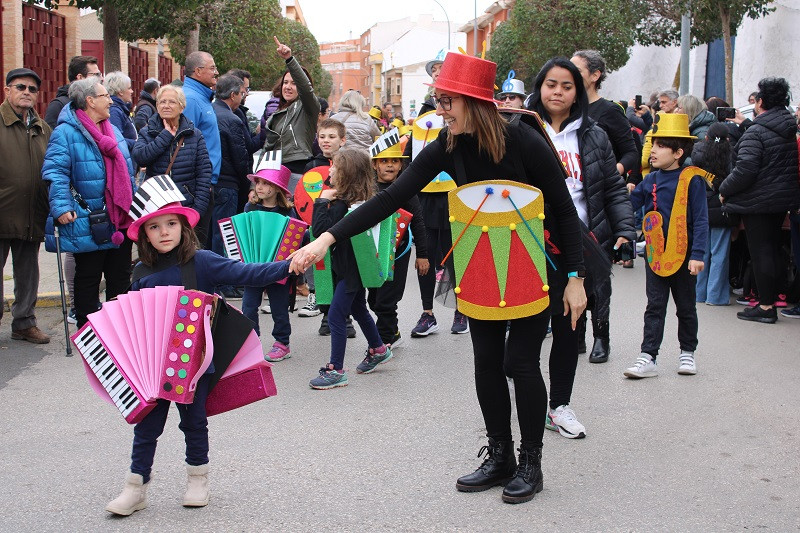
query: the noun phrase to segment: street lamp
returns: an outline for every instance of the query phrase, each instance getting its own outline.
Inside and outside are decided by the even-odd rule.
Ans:
[[[451,39],[450,25],[449,16],[448,16],[446,11],[442,4],[437,0],[433,0],[443,11],[445,15],[447,21],[448,27],[448,42],[447,49],[449,50],[451,47],[451,43],[450,39]]]

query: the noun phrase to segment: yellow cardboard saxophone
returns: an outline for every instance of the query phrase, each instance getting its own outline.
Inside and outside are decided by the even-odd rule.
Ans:
[[[645,255],[652,271],[659,276],[666,277],[676,273],[685,260],[688,249],[688,235],[687,212],[689,186],[692,178],[697,175],[701,176],[708,182],[713,181],[713,175],[697,166],[688,166],[680,172],[671,213],[667,239],[664,238],[663,217],[657,210],[650,211],[645,214],[642,224],[642,228],[645,238]]]

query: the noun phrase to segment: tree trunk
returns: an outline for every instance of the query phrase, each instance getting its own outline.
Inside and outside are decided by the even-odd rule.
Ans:
[[[723,2],[719,2],[720,19],[723,32],[723,39],[725,62],[725,99],[729,105],[733,106],[733,91],[732,70],[733,52],[731,44],[730,10]]]
[[[189,31],[186,41],[185,53],[185,57],[188,57],[191,53],[199,51],[199,43],[200,25],[201,24],[197,23],[194,29]]]
[[[105,72],[121,71],[120,40],[119,35],[118,12],[117,7],[110,2],[106,2],[103,6],[103,29],[104,51],[104,68]]]

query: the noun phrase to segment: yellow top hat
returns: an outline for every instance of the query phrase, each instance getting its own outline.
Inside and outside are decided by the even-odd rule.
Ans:
[[[381,120],[382,114],[380,108],[379,108],[375,106],[369,110],[368,114],[373,118],[377,120]]]
[[[412,129],[412,127],[403,125],[398,128],[399,134],[402,137],[410,133]]]
[[[399,159],[408,158],[408,156],[403,155],[401,145],[399,144],[395,144],[373,156],[372,159]]]
[[[399,128],[405,125],[404,123],[401,119],[397,118],[396,118],[392,120],[391,125],[395,127]]]
[[[689,134],[689,122],[688,115],[684,114],[668,114],[660,112],[657,113],[652,126],[651,135],[652,138],[678,138],[695,139],[698,137]]]

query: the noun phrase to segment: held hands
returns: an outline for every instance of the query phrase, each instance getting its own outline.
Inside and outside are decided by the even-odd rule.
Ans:
[[[317,238],[317,239],[290,255],[288,259],[291,259],[290,270],[291,273],[300,274],[313,264],[325,256],[329,248],[335,241],[333,235],[327,232],[325,232]]]
[[[704,262],[696,260],[690,260],[688,263],[688,268],[691,274],[691,275],[695,276],[704,270]]]
[[[58,224],[63,225],[74,222],[77,217],[76,213],[73,211],[68,211],[60,216],[57,220]]]
[[[286,45],[281,43],[275,35],[274,40],[277,47],[277,52],[280,57],[286,60],[292,57],[292,50]]]
[[[571,314],[571,321],[572,329],[575,330],[579,318],[585,309],[587,304],[587,299],[583,283],[583,279],[575,277],[568,279],[567,285],[564,291],[563,301],[564,303],[564,316]]]
[[[627,182],[626,187],[629,193],[632,193],[636,186],[634,183],[628,183]]]
[[[415,268],[418,272],[418,276],[424,276],[427,274],[430,267],[429,259],[417,258],[415,261]]]

